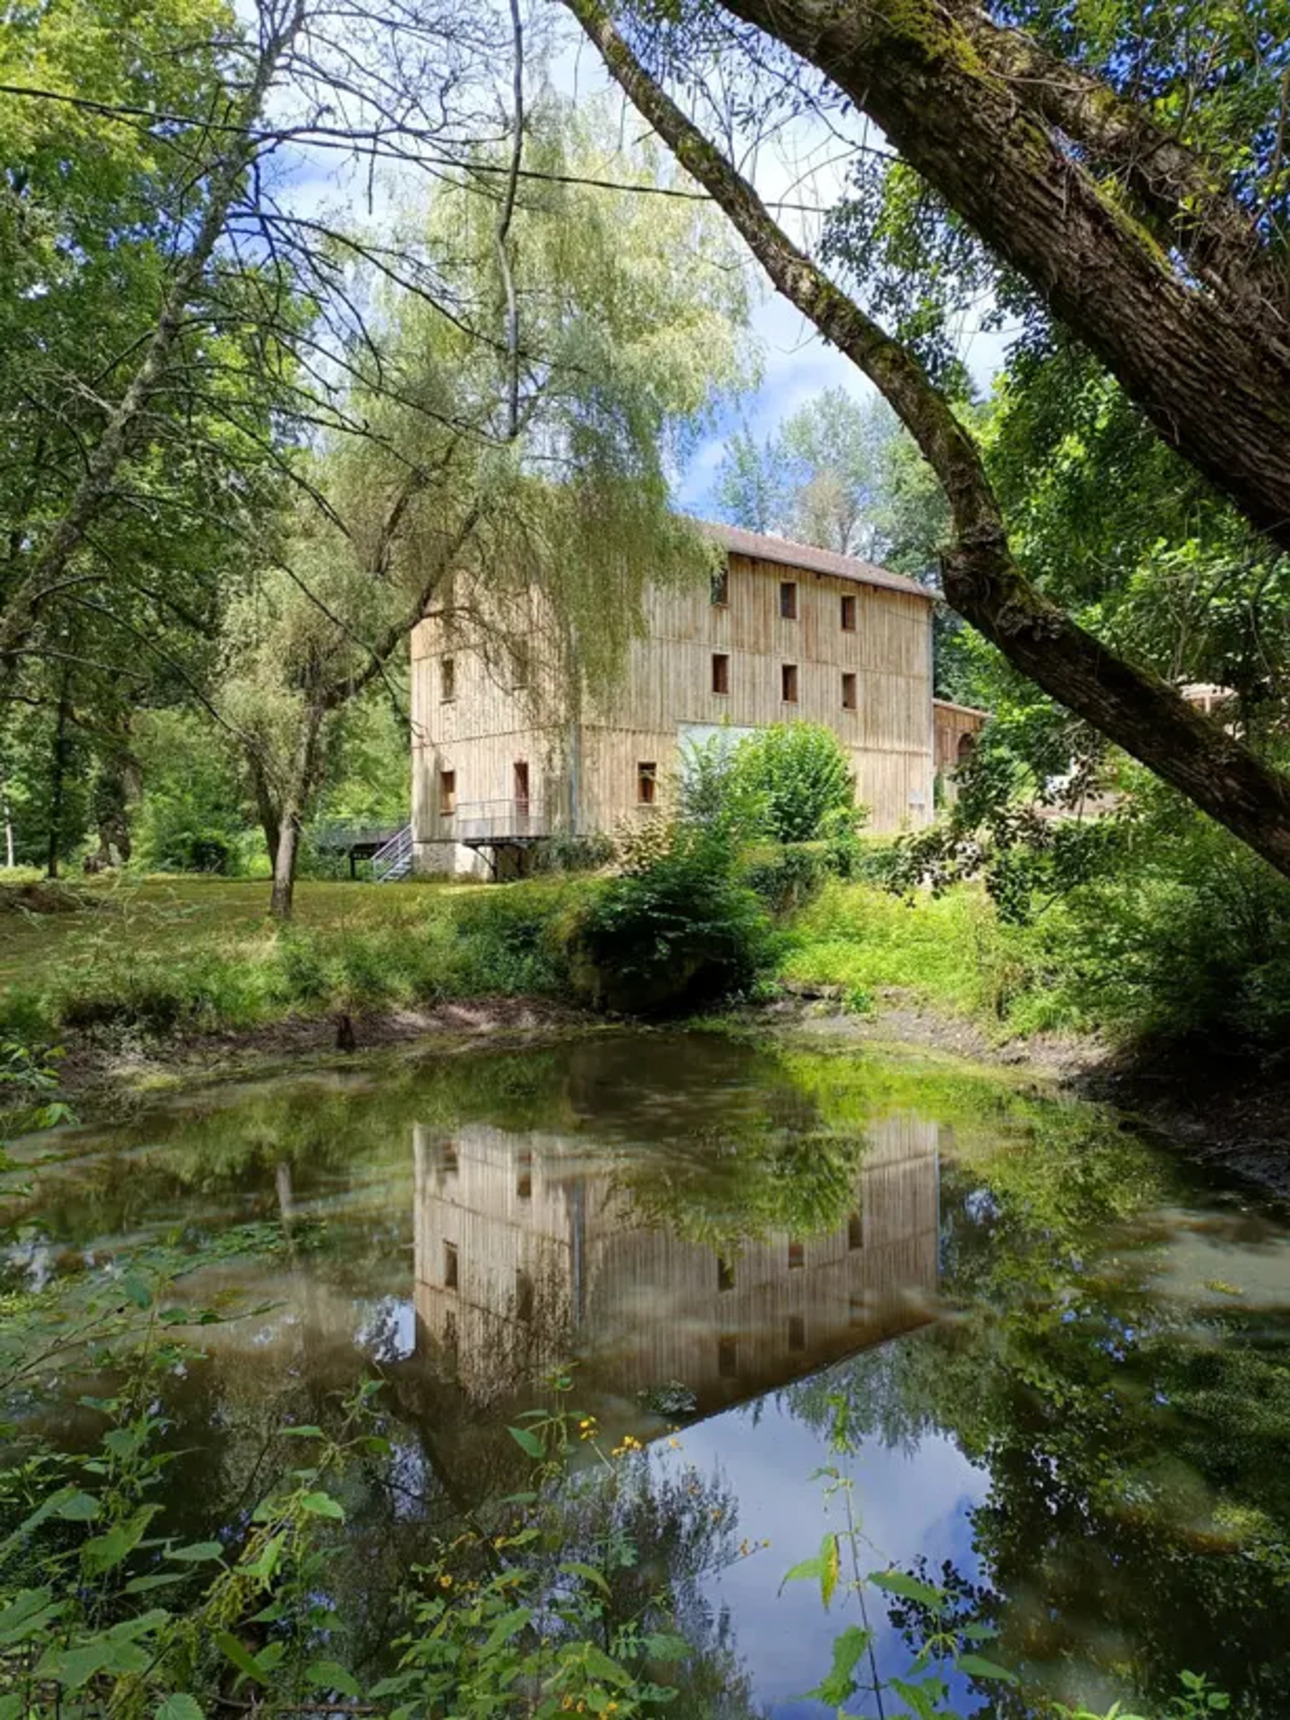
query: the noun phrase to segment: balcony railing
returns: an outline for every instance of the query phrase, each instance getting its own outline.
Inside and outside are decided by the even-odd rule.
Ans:
[[[550,833],[545,809],[536,802],[512,799],[500,799],[490,801],[458,802],[453,812],[441,815],[441,828],[462,843],[497,843],[543,837]]]

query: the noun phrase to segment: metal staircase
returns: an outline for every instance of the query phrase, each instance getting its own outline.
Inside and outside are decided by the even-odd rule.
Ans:
[[[380,883],[399,881],[408,877],[412,871],[413,859],[412,829],[410,824],[400,829],[373,854],[371,861],[373,881]]]

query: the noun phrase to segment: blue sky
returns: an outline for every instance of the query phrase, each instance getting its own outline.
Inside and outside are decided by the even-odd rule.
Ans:
[[[752,335],[761,357],[760,385],[726,410],[690,454],[676,481],[677,503],[700,516],[716,512],[711,489],[728,437],[745,423],[759,440],[771,435],[785,417],[826,388],[839,387],[863,400],[873,397],[872,387],[850,362],[828,347],[795,309],[771,290],[758,267],[748,258],[749,279],[753,290]],[[834,113],[826,123],[805,116],[785,126],[739,164],[766,201],[784,199],[825,209],[838,200],[845,180],[849,142],[871,146],[883,142],[864,119]],[[612,111],[622,113],[622,135],[629,142],[641,134],[642,123],[607,77],[600,62],[571,24],[558,33],[544,71],[554,90],[576,102],[609,100]],[[335,155],[280,162],[292,183],[283,200],[301,211],[367,197],[367,177]],[[981,391],[986,391],[1003,360],[1004,338],[969,325],[961,336],[960,349]],[[810,250],[818,237],[819,217],[784,210],[779,217],[793,238]],[[638,163],[624,159],[624,176],[636,173]],[[390,206],[388,184],[376,201]]]

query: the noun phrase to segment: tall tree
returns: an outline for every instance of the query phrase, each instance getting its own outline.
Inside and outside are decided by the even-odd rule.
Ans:
[[[884,479],[893,460],[891,442],[904,434],[880,398],[864,404],[841,388],[829,388],[808,400],[786,418],[771,437],[759,444],[745,425],[731,438],[716,477],[715,498],[725,517],[752,530],[777,532],[839,553],[873,558],[883,553]]]
[[[414,626],[433,612],[515,681],[522,662],[531,700],[604,695],[638,626],[646,585],[707,576],[710,550],[669,508],[671,455],[742,373],[739,335],[746,311],[741,276],[723,231],[685,199],[605,189],[624,164],[572,117],[546,110],[526,122],[524,178],[488,173],[495,156],[441,188],[415,242],[440,260],[442,304],[404,293],[390,303],[379,390],[355,389],[346,407],[373,427],[364,440],[333,438],[310,467],[310,490],[283,545],[230,619],[227,677],[220,706],[243,740],[275,863],[272,912],[289,917],[299,837],[353,700],[383,681]],[[639,185],[669,189],[656,151],[631,156],[626,170]]]
[[[803,0],[763,7],[755,2],[734,8],[829,68],[829,75],[904,148],[906,131],[918,144],[920,170],[955,184],[963,213],[1020,268],[1032,263],[1057,312],[1100,324],[1089,343],[1106,356],[1125,358],[1135,326],[1163,379],[1154,392],[1132,363],[1121,364],[1122,379],[1150,413],[1172,399],[1180,414],[1173,441],[1212,476],[1223,435],[1212,408],[1225,340],[1238,374],[1225,382],[1225,402],[1236,391],[1231,437],[1272,433],[1287,409],[1282,353],[1269,351],[1266,370],[1251,362],[1251,343],[1272,343],[1279,264],[1267,250],[1256,293],[1270,296],[1238,318],[1230,300],[1249,296],[1231,249],[1242,234],[1244,264],[1261,248],[1248,217],[1216,190],[1211,170],[1146,117],[1078,71],[1062,84],[1062,63],[1039,51],[1022,64],[1027,39],[977,16],[921,3],[888,16],[862,5],[841,9]],[[946,598],[1022,670],[1290,875],[1290,781],[1216,724],[1200,716],[1164,681],[1114,654],[1033,588],[1012,554],[1003,515],[972,438],[908,345],[894,339],[783,232],[747,180],[671,99],[595,0],[565,0],[632,101],[728,214],[778,288],[876,384],[910,431],[947,493],[954,533],[941,559]],[[1089,149],[1128,145],[1126,185],[1140,196],[1154,195],[1187,255],[1182,265],[1118,206],[1040,107],[1067,102],[1076,140],[1098,127]],[[1227,474],[1226,489],[1258,523],[1290,535],[1290,492],[1283,496],[1279,527],[1264,506],[1290,468],[1283,434],[1276,453],[1261,458],[1249,447]],[[1009,89],[995,60],[1012,48],[1011,71],[1035,78],[1026,91]],[[1193,390],[1205,377],[1204,427],[1184,435],[1200,404]],[[1084,300],[1064,290],[1092,262]],[[956,104],[979,96],[985,109],[965,119]],[[1008,251],[996,235],[1010,220],[1019,239]],[[1160,177],[1165,157],[1187,186]],[[1107,294],[1117,302],[1113,317],[1104,318]]]

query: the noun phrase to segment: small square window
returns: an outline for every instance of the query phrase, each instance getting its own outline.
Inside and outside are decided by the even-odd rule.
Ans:
[[[723,1292],[731,1290],[735,1287],[735,1267],[733,1262],[723,1257],[718,1257],[717,1266],[718,1292]]]
[[[737,1377],[738,1369],[738,1345],[736,1336],[726,1335],[718,1338],[718,1372],[720,1377],[729,1379]]]
[[[781,697],[784,703],[798,703],[798,675],[797,664],[783,664],[781,670]]]
[[[798,613],[797,601],[798,595],[798,585],[794,582],[782,582],[779,589],[780,595],[780,615],[782,619],[796,620]]]
[[[797,1352],[804,1351],[806,1347],[806,1334],[804,1317],[800,1315],[794,1315],[789,1317],[787,1324],[788,1350]]]
[[[455,782],[455,770],[441,770],[439,777],[439,809],[441,816],[451,816],[455,810],[456,795]]]
[[[440,1170],[443,1175],[457,1175],[459,1167],[458,1150],[456,1142],[447,1142],[442,1144],[439,1158]]]
[[[853,711],[857,709],[857,676],[853,673],[842,673],[842,708]]]
[[[863,1245],[863,1221],[862,1214],[856,1209],[849,1214],[847,1233],[849,1251],[859,1250]]]
[[[654,806],[657,798],[657,763],[652,761],[641,761],[637,767],[637,803],[644,806]]]
[[[443,1246],[443,1282],[445,1288],[454,1289],[458,1288],[458,1251],[456,1245],[446,1241]]]
[[[725,695],[729,693],[729,656],[725,654],[712,654],[712,691],[716,694]]]
[[[728,606],[729,578],[729,571],[728,566],[724,565],[712,574],[711,581],[711,603],[715,606]]]
[[[841,600],[841,627],[843,631],[855,631],[857,623],[857,598],[853,595],[842,595]]]
[[[804,1265],[804,1243],[800,1240],[795,1239],[788,1242],[788,1269],[802,1269]]]
[[[441,661],[440,671],[441,677],[441,702],[451,702],[456,696],[455,658],[451,657],[444,657]]]

